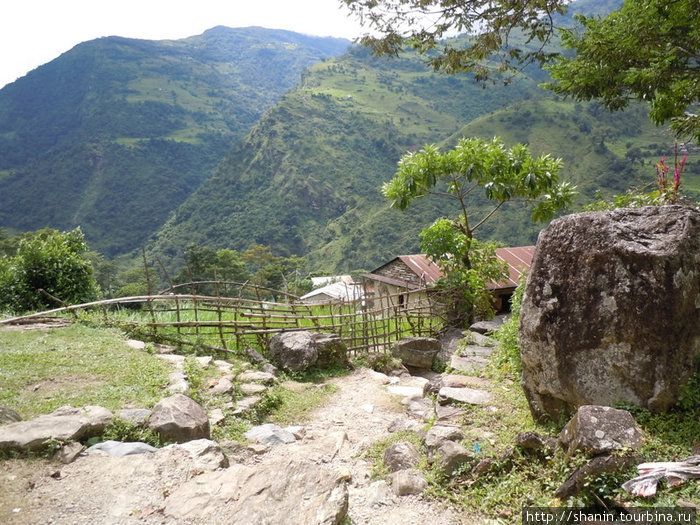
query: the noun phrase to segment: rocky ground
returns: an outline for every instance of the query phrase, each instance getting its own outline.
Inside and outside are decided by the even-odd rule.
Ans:
[[[397,496],[386,482],[371,479],[371,465],[363,455],[373,444],[389,435],[389,429],[412,427],[420,423],[407,414],[405,394],[412,389],[420,389],[425,380],[408,377],[397,380],[367,369],[358,369],[348,376],[331,379],[337,391],[326,405],[316,410],[302,428],[302,438],[291,444],[225,449],[232,466],[221,468],[225,461],[214,453],[185,451],[177,446],[157,453],[117,458],[100,455],[83,455],[67,466],[55,462],[16,460],[3,462],[0,474],[0,520],[5,523],[24,524],[47,523],[61,524],[200,523],[308,523],[333,523],[337,515],[345,512],[343,501],[347,493],[347,511],[343,523],[364,524],[447,524],[468,523],[469,519],[419,495]]]

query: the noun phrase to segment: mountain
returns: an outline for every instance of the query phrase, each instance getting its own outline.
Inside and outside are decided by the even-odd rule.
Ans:
[[[198,36],[172,41],[152,41],[110,37],[83,43],[0,90],[0,226],[21,231],[48,227],[68,229],[81,225],[92,247],[111,257],[140,247],[146,238],[164,223],[169,214],[201,184],[231,145],[242,138],[281,95],[296,84],[304,68],[345,51],[350,43],[344,39],[312,37],[278,29],[216,27]]]
[[[547,152],[566,160],[562,176],[580,186],[579,206],[592,201],[599,190],[608,195],[656,179],[652,162],[672,152],[673,138],[650,124],[644,107],[638,105],[623,113],[610,114],[595,104],[580,104],[562,100],[536,86],[534,78],[523,75],[504,86],[502,82],[484,86],[462,76],[439,75],[427,70],[420,57],[410,53],[392,60],[371,57],[365,49],[353,47],[343,55],[311,67],[304,73],[300,85],[286,94],[227,155],[213,175],[177,209],[153,239],[152,252],[167,261],[181,262],[183,249],[190,243],[243,250],[254,244],[270,245],[280,255],[307,255],[311,269],[337,272],[373,267],[398,254],[419,251],[419,232],[436,218],[457,213],[446,200],[431,197],[415,203],[407,212],[392,211],[380,192],[381,184],[392,177],[401,154],[433,142],[449,148],[459,136],[503,137],[508,144],[527,142],[536,153]],[[541,226],[530,221],[528,212],[517,205],[508,205],[480,230],[479,236],[514,245],[533,243]],[[483,198],[476,197],[470,205],[484,214],[490,208]],[[698,173],[697,164],[693,159],[686,171]]]

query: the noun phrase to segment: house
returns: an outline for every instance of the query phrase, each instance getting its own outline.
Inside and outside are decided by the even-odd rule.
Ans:
[[[365,280],[365,293],[369,297],[392,296],[392,302],[399,306],[412,306],[419,303],[427,298],[426,289],[431,287],[443,275],[439,267],[424,254],[399,256],[363,276]],[[534,246],[499,248],[495,250],[496,256],[508,264],[508,276],[498,283],[490,283],[487,287],[494,296],[495,307],[498,312],[508,311],[512,294],[519,283],[522,275],[527,273],[531,265],[535,249]]]
[[[300,301],[309,304],[322,304],[351,301],[363,298],[363,292],[362,285],[353,281],[350,276],[339,276],[335,277],[331,277],[311,278],[315,285],[322,284],[326,284],[300,297]]]

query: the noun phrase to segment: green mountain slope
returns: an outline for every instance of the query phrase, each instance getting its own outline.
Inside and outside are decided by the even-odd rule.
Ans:
[[[201,35],[177,41],[148,41],[112,37],[86,42],[0,90],[0,226],[26,231],[46,226],[65,229],[81,225],[92,246],[110,256],[136,249],[168,216],[206,178],[231,144],[246,134],[267,108],[273,105],[285,91],[297,83],[302,70],[314,63],[345,51],[349,42],[343,39],[310,37],[286,31],[253,28],[234,29],[217,26]]]
[[[610,114],[593,104],[580,104],[559,100],[537,87],[532,79],[522,76],[506,87],[496,84],[483,88],[466,78],[437,75],[426,70],[419,58],[410,54],[398,60],[373,59],[364,49],[353,48],[349,53],[310,68],[303,76],[302,84],[284,97],[225,158],[212,178],[206,181],[172,216],[153,241],[153,252],[176,265],[189,243],[243,250],[255,243],[269,245],[281,255],[307,255],[311,268],[333,272],[374,267],[397,254],[419,250],[419,232],[436,218],[457,212],[438,198],[425,199],[404,213],[391,210],[379,191],[382,183],[392,177],[401,154],[431,142],[449,147],[460,136],[503,137],[507,143],[526,142],[536,151],[563,157],[566,163],[563,175],[580,187],[580,205],[591,201],[598,189],[606,195],[655,180],[653,162],[673,151],[673,138],[650,124],[643,107],[638,106],[624,113]],[[529,213],[514,205],[506,207],[479,231],[479,236],[514,245],[534,242],[541,226],[530,223]],[[690,187],[697,181],[695,160],[686,169]],[[490,208],[477,196],[471,206],[485,213]]]

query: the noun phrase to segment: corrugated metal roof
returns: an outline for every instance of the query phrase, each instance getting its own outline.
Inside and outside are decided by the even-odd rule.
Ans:
[[[528,272],[534,255],[535,246],[524,246],[522,247],[515,247],[499,248],[495,250],[496,256],[508,264],[508,277],[501,282],[488,284],[487,289],[494,290],[516,287],[519,283],[521,275]],[[401,255],[365,276],[372,279],[410,288],[415,287],[404,281],[375,274],[380,270],[398,258],[405,266],[418,276],[420,280],[426,284],[432,284],[443,276],[439,267],[424,254],[416,254],[412,255]]]
[[[523,274],[527,274],[531,266],[535,250],[535,246],[524,246],[522,247],[517,247],[499,248],[495,250],[496,256],[508,264],[509,277],[498,283],[488,286],[489,289],[495,289],[515,287],[520,283],[520,279]]]

